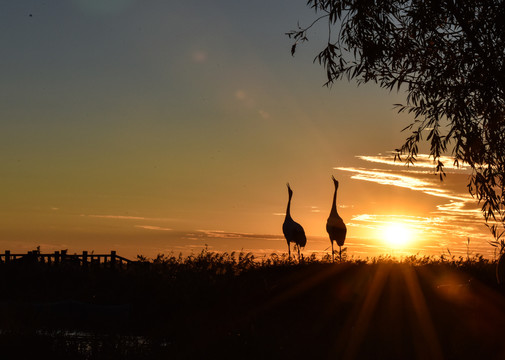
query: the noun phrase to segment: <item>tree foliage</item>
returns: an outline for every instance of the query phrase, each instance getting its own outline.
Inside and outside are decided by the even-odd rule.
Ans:
[[[441,155],[451,153],[456,164],[467,163],[472,170],[468,185],[469,192],[479,200],[486,221],[495,237],[500,234],[496,224],[505,224],[505,198],[504,194],[505,152],[505,0],[309,0],[307,5],[315,11],[315,19],[312,24],[286,33],[294,42],[290,52],[295,53],[299,44],[308,41],[308,34],[315,24],[327,25],[328,39],[323,50],[313,59],[326,69],[327,87],[342,79],[355,80],[359,83],[373,82],[389,90],[406,91],[406,103],[396,105],[399,112],[407,112],[414,115],[414,121],[405,129],[410,132],[403,145],[397,149],[397,158],[408,163],[415,162],[420,141],[427,141],[430,146],[430,154],[435,162],[436,171],[442,179],[445,175]]]

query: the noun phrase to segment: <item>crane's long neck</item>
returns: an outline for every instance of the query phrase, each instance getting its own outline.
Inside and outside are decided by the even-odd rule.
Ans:
[[[337,214],[336,200],[337,198],[337,188],[335,185],[335,189],[333,197],[333,201],[331,211],[332,214]]]
[[[286,218],[291,218],[290,213],[290,209],[291,199],[292,195],[290,193],[289,198],[286,211]]]

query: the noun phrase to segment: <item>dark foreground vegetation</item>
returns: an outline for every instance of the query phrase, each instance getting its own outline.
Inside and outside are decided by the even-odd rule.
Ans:
[[[304,359],[308,358],[327,359],[493,359],[505,357],[505,290],[496,283],[494,262],[482,258],[410,257],[399,262],[387,257],[365,261],[349,260],[338,263],[310,258],[299,263],[274,255],[260,262],[249,254],[218,254],[205,251],[197,256],[186,257],[160,256],[153,260],[140,259],[123,268],[109,268],[106,264],[84,267],[72,263],[60,264],[22,263],[0,264],[0,359],[42,358],[63,359],[196,359],[204,358],[233,359]]]

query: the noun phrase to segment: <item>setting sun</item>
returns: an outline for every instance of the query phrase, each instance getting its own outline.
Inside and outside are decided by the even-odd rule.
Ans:
[[[412,236],[411,232],[408,227],[400,223],[393,223],[386,226],[383,231],[383,239],[390,247],[395,248],[401,248],[406,246],[410,241]]]

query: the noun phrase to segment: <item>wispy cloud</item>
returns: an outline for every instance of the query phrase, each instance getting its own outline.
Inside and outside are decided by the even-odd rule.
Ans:
[[[106,215],[86,214],[82,214],[79,216],[84,217],[97,218],[106,219],[127,220],[136,220],[157,221],[177,221],[177,219],[169,218],[159,218],[147,217],[139,216],[117,215]]]
[[[370,162],[377,163],[394,166],[405,166],[405,162],[399,160],[395,161],[394,157],[394,153],[388,153],[385,155],[380,154],[375,156],[363,155],[356,156],[365,161]],[[431,156],[427,154],[418,154],[416,157],[415,167],[434,168],[436,164]],[[444,164],[444,168],[448,169],[461,170],[466,170],[468,169],[466,164],[459,164],[459,166],[454,166],[454,159],[450,157],[446,156],[441,156],[440,161]]]
[[[416,227],[425,228],[425,226],[438,222],[441,218],[433,217],[428,217],[414,216],[394,214],[381,215],[371,214],[360,214],[351,218],[351,223],[356,221],[361,222],[366,222],[370,224],[379,225],[385,225],[393,223],[399,223],[408,224]]]
[[[210,238],[216,238],[239,239],[251,239],[274,240],[279,240],[284,238],[278,235],[262,234],[244,233],[238,232],[230,232],[219,230],[197,230],[200,236],[204,236]]]
[[[164,231],[171,231],[174,229],[162,227],[149,225],[135,225],[136,228],[141,228],[149,230]]]
[[[396,174],[386,170],[370,169],[363,168],[345,167],[336,167],[333,169],[354,173],[354,175],[350,178],[354,179],[375,182],[384,185],[389,185],[406,188],[417,188],[426,187],[431,184],[427,182],[410,176]]]
[[[388,185],[422,192],[428,195],[449,199],[449,203],[444,204],[437,206],[438,211],[464,213],[468,215],[474,215],[479,212],[474,199],[470,194],[457,192],[449,188],[442,188],[438,178],[428,177],[428,173],[415,171],[410,172],[381,169],[374,169],[347,167],[337,167],[333,169],[354,173],[350,178],[354,179],[373,182],[383,185]],[[393,163],[391,155],[385,156],[380,155],[378,156],[357,156],[361,159],[370,162],[387,164],[388,165],[404,165],[400,163]],[[418,154],[419,158],[426,162],[429,160],[429,156],[425,154]]]
[[[146,220],[146,218],[144,217],[133,216],[113,215],[88,215],[82,214],[80,215],[84,217],[99,218],[110,219],[129,220]]]
[[[447,214],[451,214],[462,217],[463,216],[467,218],[467,221],[471,221],[473,222],[477,220],[482,222],[482,212],[480,208],[471,206],[468,201],[451,201],[445,204],[437,205],[438,212]],[[473,198],[471,203],[475,202]]]
[[[416,173],[409,175],[398,174],[389,170],[367,169],[363,168],[343,167],[336,167],[333,169],[355,173],[350,177],[353,179],[374,182],[383,185],[387,185],[409,189],[415,191],[420,191],[430,195],[463,202],[474,201],[470,195],[466,194],[459,194],[446,189],[438,188],[435,182],[413,176],[411,175],[416,175]]]

